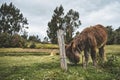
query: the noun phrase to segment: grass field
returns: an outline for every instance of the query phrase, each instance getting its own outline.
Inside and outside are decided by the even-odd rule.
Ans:
[[[83,69],[81,65],[81,61],[77,66],[73,66],[68,64],[68,71],[66,72],[62,71],[60,67],[60,59],[59,55],[51,56],[50,55],[50,50],[46,51],[48,50],[44,49],[46,50],[42,49],[43,50],[37,49],[30,49],[12,48],[1,48],[0,51],[0,80],[120,80],[120,45],[108,45],[110,46],[106,46],[107,59],[108,59],[106,63],[102,64],[99,63],[98,67],[96,68],[94,68],[90,62],[88,67],[86,68],[88,69]]]

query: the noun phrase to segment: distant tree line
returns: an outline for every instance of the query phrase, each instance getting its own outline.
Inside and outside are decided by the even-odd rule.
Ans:
[[[29,28],[25,25],[29,25],[28,24],[27,18],[25,18],[18,8],[15,7],[12,3],[8,4],[5,3],[1,5],[0,10],[0,47],[25,47],[27,42],[33,42],[33,44],[31,46],[32,49],[35,45],[34,46],[34,42],[41,42],[41,40],[38,35],[29,35],[29,37],[28,38],[28,34],[25,30]],[[81,21],[79,19],[79,13],[76,11],[72,9],[71,9],[66,13],[68,14],[64,14],[64,9],[62,5],[58,6],[60,7],[56,7],[52,16],[52,18],[48,23],[48,28],[46,32],[47,32],[48,37],[44,37],[44,39],[42,43],[48,43],[49,41],[54,44],[57,44],[57,30],[60,29],[64,30],[65,34],[65,43],[69,43],[72,39],[76,29],[81,25]],[[119,28],[114,30],[112,27],[113,26],[107,26],[108,36],[108,40],[107,44],[111,45],[112,44],[120,44],[120,26]],[[79,32],[78,32],[75,34],[79,34]]]

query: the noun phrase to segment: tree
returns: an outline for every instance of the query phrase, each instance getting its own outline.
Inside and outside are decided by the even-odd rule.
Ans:
[[[0,8],[0,33],[8,33],[12,35],[16,33],[18,33],[24,29],[29,27],[25,27],[25,25],[29,24],[28,23],[26,18],[22,16],[24,15],[23,14],[19,12],[21,11],[17,8],[11,3],[8,5],[6,3],[2,4],[2,6]]]
[[[62,6],[62,4],[60,7],[56,7],[56,10],[55,8],[54,13],[50,22],[48,22],[48,27],[47,34],[50,39],[50,41],[54,44],[58,43],[57,42],[57,30],[59,29],[63,29],[62,25],[63,23],[63,19],[64,11],[63,13],[64,10]]]
[[[73,34],[76,28],[78,28],[81,23],[79,19],[79,13],[78,12],[71,9],[69,11],[66,15],[65,17],[64,14],[64,10],[62,6],[62,4],[60,7],[56,7],[56,10],[55,8],[54,13],[50,22],[48,22],[48,27],[47,34],[50,39],[52,43],[57,43],[57,30],[60,29],[64,30],[65,32],[65,42],[68,43],[72,40],[73,36]]]
[[[78,28],[80,24],[81,26],[81,21],[79,19],[79,13],[78,12],[73,10],[74,9],[70,9],[68,13],[66,15],[64,19],[65,21],[66,26],[65,24],[66,28],[65,29],[66,34],[65,39],[66,39],[66,43],[68,43],[72,40],[73,36],[73,34],[77,27]]]

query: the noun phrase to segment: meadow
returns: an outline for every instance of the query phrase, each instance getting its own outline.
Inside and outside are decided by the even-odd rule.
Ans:
[[[61,56],[57,55],[52,56],[50,55],[51,49],[31,49],[13,48],[0,48],[0,80],[120,80],[120,45],[107,45],[105,48],[107,56],[107,60],[106,62],[102,64],[103,63],[98,63],[98,64],[97,68],[93,67],[91,62],[90,60],[89,65],[85,70],[82,66],[81,62],[77,65],[75,66],[68,64],[68,69],[66,72],[61,69],[60,66],[60,57]]]

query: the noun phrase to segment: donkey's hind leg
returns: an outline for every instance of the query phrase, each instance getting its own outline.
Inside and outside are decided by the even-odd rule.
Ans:
[[[106,59],[106,56],[104,52],[105,50],[104,51],[104,46],[100,47],[99,50],[100,59],[103,63]]]
[[[91,49],[91,57],[93,62],[93,66],[97,67],[97,58],[96,60],[97,56],[96,53],[96,49],[97,48],[93,47]]]

